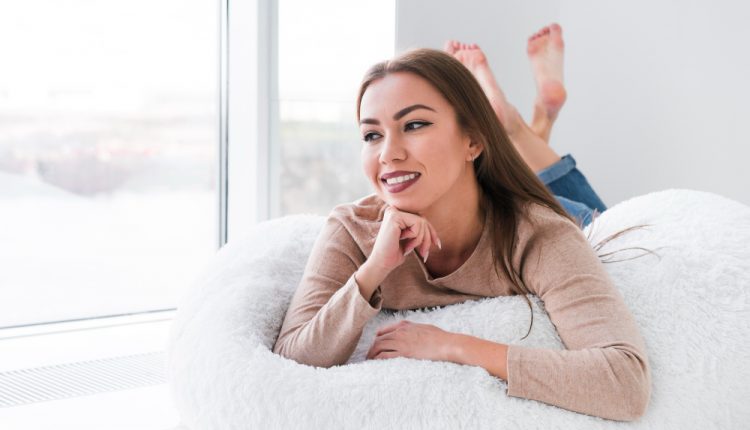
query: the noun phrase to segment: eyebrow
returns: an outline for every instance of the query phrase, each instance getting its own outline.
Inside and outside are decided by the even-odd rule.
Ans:
[[[394,120],[398,120],[406,115],[411,112],[418,109],[426,109],[431,111],[436,112],[436,110],[428,106],[421,104],[415,104],[402,109],[392,116]],[[369,124],[380,125],[380,123],[377,119],[365,118],[360,121],[360,124]]]

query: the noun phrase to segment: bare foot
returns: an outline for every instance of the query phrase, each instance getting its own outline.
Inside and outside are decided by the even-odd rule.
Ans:
[[[490,69],[485,56],[476,44],[464,44],[454,41],[448,41],[445,45],[445,51],[452,55],[464,64],[477,79],[509,136],[512,143],[526,163],[535,173],[560,160],[560,156],[553,151],[544,139],[535,133],[523,120],[513,105],[507,102],[504,94],[495,80]]]
[[[445,42],[444,50],[460,61],[474,76],[487,96],[497,116],[508,134],[512,135],[518,131],[522,120],[514,107],[508,103],[504,94],[495,80],[488,63],[485,55],[477,44],[467,44],[452,40]]]
[[[562,37],[562,28],[555,23],[543,28],[528,39],[527,52],[533,68],[538,94],[535,102],[534,113],[531,128],[547,142],[551,128],[561,108],[565,102],[567,94],[563,84],[563,61],[564,43]]]

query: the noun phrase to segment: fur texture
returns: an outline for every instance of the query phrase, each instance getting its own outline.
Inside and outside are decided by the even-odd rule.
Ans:
[[[603,246],[597,254],[630,247],[643,247],[655,251],[660,257],[649,254],[627,261],[604,263],[627,302],[646,340],[653,381],[652,397],[646,415],[636,422],[617,422],[577,413],[536,401],[506,396],[506,383],[478,367],[413,359],[363,360],[378,327],[403,319],[433,324],[449,331],[465,333],[497,342],[564,349],[538,297],[529,295],[534,305],[534,323],[530,336],[520,342],[529,325],[529,309],[522,297],[487,298],[444,307],[400,312],[382,311],[366,328],[348,364],[327,369],[302,365],[271,352],[291,297],[301,277],[308,254],[325,217],[309,215],[295,215],[263,222],[246,236],[223,247],[190,288],[178,308],[169,343],[169,376],[174,399],[184,425],[191,430],[213,429],[217,430],[275,428],[444,428],[448,429],[513,428],[636,428],[641,429],[746,428],[750,420],[750,305],[750,207],[712,193],[672,188],[636,197],[609,208],[584,230],[592,245],[622,228],[647,223],[653,226],[627,233]],[[642,250],[626,250],[601,259],[621,260],[643,254]]]

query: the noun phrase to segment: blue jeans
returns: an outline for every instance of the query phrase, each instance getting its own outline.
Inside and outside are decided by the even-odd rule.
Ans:
[[[600,213],[608,209],[590,185],[585,177],[576,167],[576,162],[572,155],[567,154],[554,164],[538,172],[537,175],[567,212],[582,223],[583,228],[593,220],[593,213],[595,209]]]

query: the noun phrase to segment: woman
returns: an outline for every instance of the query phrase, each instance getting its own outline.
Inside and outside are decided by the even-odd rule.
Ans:
[[[385,359],[399,356],[480,366],[508,383],[507,395],[537,400],[577,412],[618,420],[633,420],[643,415],[650,397],[650,368],[643,339],[630,312],[574,218],[545,186],[557,182],[561,193],[567,185],[574,184],[574,194],[560,196],[589,199],[587,203],[573,203],[573,208],[592,207],[606,209],[582,176],[568,174],[577,172],[572,158],[559,158],[545,143],[565,96],[562,81],[562,42],[558,25],[545,28],[529,40],[529,51],[537,76],[539,95],[533,123],[527,126],[498,89],[479,48],[450,42],[446,53],[427,49],[411,51],[370,68],[361,86],[358,101],[358,120],[363,138],[362,165],[376,193],[333,209],[312,250],[301,281],[291,301],[273,352],[309,365],[328,367],[348,361],[367,322],[383,308],[399,310],[441,306],[488,297],[521,294],[537,294],[568,350],[554,350],[499,343],[407,321],[381,328],[366,358]],[[559,55],[559,74],[554,68]],[[546,57],[535,60],[536,52]]]

